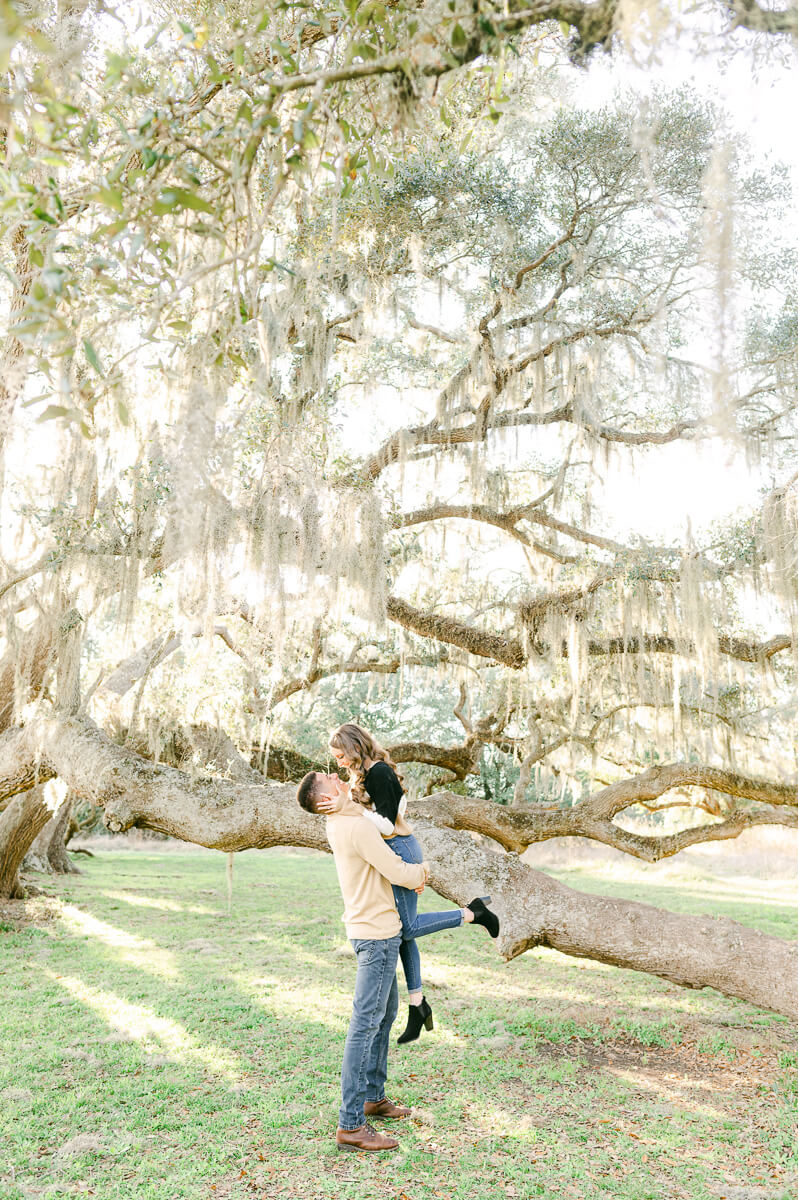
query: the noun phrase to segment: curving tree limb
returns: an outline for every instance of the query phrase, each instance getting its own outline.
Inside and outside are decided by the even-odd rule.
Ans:
[[[387,598],[386,609],[388,619],[421,636],[457,646],[475,655],[518,669],[526,665],[533,652],[539,655],[556,654],[568,658],[568,643],[563,639],[557,646],[540,641],[527,641],[512,635],[499,635],[482,630],[470,623],[412,606],[406,601],[392,595]],[[694,652],[692,644],[667,634],[645,634],[589,639],[586,644],[587,655],[598,656],[644,653],[685,654]],[[744,662],[763,663],[778,653],[794,646],[794,640],[788,634],[779,634],[763,642],[751,639],[718,634],[718,649],[721,653]],[[541,605],[556,608],[577,601],[609,579],[608,575],[580,588],[548,593],[527,604],[527,619],[538,611]]]
[[[709,987],[798,1019],[798,947],[731,921],[679,915],[646,905],[577,892],[520,862],[516,854],[498,855],[477,846],[468,834],[422,819],[416,825],[431,867],[431,886],[458,905],[489,891],[503,920],[498,950],[508,959],[541,944],[571,955],[646,972],[690,988]],[[115,832],[141,826],[227,852],[285,844],[328,850],[322,820],[297,808],[293,785],[235,782],[211,777],[191,780],[184,772],[150,762],[114,744],[86,718],[58,718],[43,712],[22,729],[9,730],[0,740],[0,778],[19,775],[34,762],[53,771],[76,793],[104,807],[106,825]]]

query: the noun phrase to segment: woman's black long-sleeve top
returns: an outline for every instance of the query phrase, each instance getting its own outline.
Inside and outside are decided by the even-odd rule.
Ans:
[[[377,813],[387,819],[392,825],[397,822],[399,806],[404,793],[400,782],[394,770],[385,761],[377,760],[364,775],[364,787]]]

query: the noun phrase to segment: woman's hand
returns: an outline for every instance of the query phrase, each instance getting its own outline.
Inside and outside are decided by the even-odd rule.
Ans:
[[[321,815],[329,815],[335,811],[335,801],[329,797],[325,796],[315,800],[315,808],[317,813]]]

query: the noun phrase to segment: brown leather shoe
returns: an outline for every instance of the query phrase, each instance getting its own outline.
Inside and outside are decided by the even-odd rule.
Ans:
[[[389,1119],[399,1119],[407,1117],[411,1114],[411,1109],[405,1106],[395,1104],[387,1098],[383,1098],[382,1100],[374,1102],[365,1102],[364,1107],[364,1112],[366,1116],[374,1116]]]
[[[337,1149],[351,1151],[380,1151],[398,1148],[398,1141],[386,1135],[378,1133],[370,1124],[366,1123],[360,1127],[353,1130],[337,1129],[336,1134]]]

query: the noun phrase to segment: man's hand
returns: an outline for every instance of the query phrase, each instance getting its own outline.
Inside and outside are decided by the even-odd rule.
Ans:
[[[430,875],[430,868],[428,862],[423,861],[421,865],[423,867],[425,876],[424,883],[414,890],[418,895],[422,894]]]

